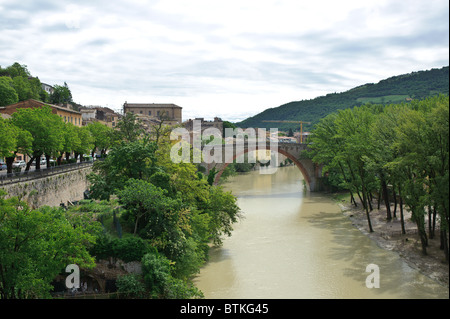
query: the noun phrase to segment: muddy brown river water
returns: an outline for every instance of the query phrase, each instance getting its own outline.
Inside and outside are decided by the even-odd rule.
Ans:
[[[274,174],[262,174],[256,171],[232,177],[224,184],[224,188],[233,192],[237,196],[243,217],[235,226],[232,236],[225,239],[222,248],[211,248],[209,261],[201,270],[194,282],[207,298],[222,299],[291,299],[328,298],[351,299],[399,298],[403,299],[422,298],[449,298],[449,290],[408,266],[396,253],[382,249],[353,226],[334,201],[325,194],[309,193],[303,191],[303,182],[301,172],[294,166],[279,168]],[[373,266],[365,271],[368,265],[376,265],[379,271],[375,271]],[[375,283],[379,283],[379,288],[372,287]]]

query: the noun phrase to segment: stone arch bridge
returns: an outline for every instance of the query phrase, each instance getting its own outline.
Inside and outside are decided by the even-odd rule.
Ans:
[[[214,153],[218,151],[222,154],[217,158],[217,153],[215,159],[206,164],[205,160],[200,164],[206,168],[206,174],[215,167],[218,172],[215,178],[215,183],[217,184],[225,168],[237,158],[240,156],[253,151],[264,150],[271,150],[283,155],[292,160],[301,172],[306,182],[307,190],[313,192],[321,191],[322,189],[321,181],[322,175],[322,165],[315,163],[310,159],[303,155],[302,152],[308,149],[308,144],[292,143],[275,143],[275,146],[268,143],[258,143],[255,145],[244,144],[228,144],[210,147],[214,149]],[[205,153],[205,148],[202,152]],[[233,152],[230,151],[231,148]]]

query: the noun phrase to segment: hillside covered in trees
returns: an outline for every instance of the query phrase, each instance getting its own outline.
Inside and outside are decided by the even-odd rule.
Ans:
[[[379,104],[386,104],[406,102],[412,99],[416,99],[420,100],[430,96],[441,94],[449,95],[449,67],[447,66],[442,68],[416,72],[392,77],[381,81],[375,84],[371,83],[359,86],[342,93],[332,93],[309,100],[296,101],[285,104],[278,107],[268,109],[235,125],[243,128],[250,127],[268,128],[273,127],[274,123],[262,122],[268,120],[287,120],[291,121],[295,120],[309,122],[313,124],[303,126],[303,130],[311,130],[316,123],[323,117],[340,109],[350,108],[363,105],[368,103]],[[299,124],[291,123],[276,123],[279,130],[299,130]]]

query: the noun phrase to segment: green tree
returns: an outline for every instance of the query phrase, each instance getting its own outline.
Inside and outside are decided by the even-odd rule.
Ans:
[[[166,286],[168,285],[169,279],[171,277],[170,273],[171,261],[165,257],[158,254],[146,254],[142,259],[142,267],[143,277],[146,288],[150,293],[153,298],[163,297]]]
[[[18,95],[14,87],[14,83],[10,77],[6,76],[0,76],[0,106],[4,106],[16,103],[20,100],[19,99]]]
[[[78,135],[77,131],[77,127],[71,123],[67,122],[68,123],[63,123],[63,128],[62,132],[63,138],[63,143],[62,148],[59,155],[57,159],[59,166],[61,163],[61,159],[64,155],[65,153],[66,157],[67,162],[68,161],[71,153],[76,149],[79,149],[82,142],[81,141]]]
[[[17,95],[17,100],[11,103],[5,104],[4,105],[12,104],[18,101],[23,101],[29,99],[40,99],[43,95],[45,98],[45,91],[42,87],[40,80],[36,77],[32,77],[30,72],[28,70],[26,65],[21,65],[16,62],[13,65],[9,66],[5,69],[0,69],[0,77],[5,78],[7,77],[13,81],[10,84],[14,89]],[[0,96],[0,106],[2,100]]]
[[[107,199],[118,190],[122,189],[128,179],[148,179],[156,172],[155,161],[156,163],[155,154],[156,145],[152,142],[146,142],[142,140],[138,140],[128,143],[123,141],[112,147],[108,155],[104,161],[96,161],[93,168],[94,172],[89,177],[94,198],[103,199]]]
[[[96,151],[100,151],[102,155],[106,154],[106,151],[112,146],[113,142],[113,129],[105,125],[98,122],[91,122],[87,126],[93,138],[92,157]]]
[[[129,142],[133,142],[138,140],[144,132],[141,122],[138,119],[133,113],[128,112],[120,121],[119,120],[116,127],[119,129],[115,131],[116,136],[115,140],[123,140]]]
[[[314,162],[324,164],[324,171],[333,187],[349,189],[352,200],[356,190],[350,181],[346,167],[347,166],[344,159],[338,155],[342,149],[343,139],[337,135],[337,127],[335,123],[337,117],[337,113],[333,113],[320,120],[321,121],[314,127],[314,133],[311,138],[310,149],[305,155],[313,159]]]
[[[60,104],[73,102],[72,94],[66,82],[65,81],[63,86],[58,85],[54,85],[53,87],[54,89],[52,93],[51,93],[49,97],[50,103],[55,104]]]
[[[402,185],[404,201],[412,213],[412,219],[416,222],[419,232],[423,254],[427,253],[428,238],[425,225],[425,217],[428,213],[430,223],[431,211],[426,212],[426,207],[433,207],[440,215],[442,231],[441,238],[445,255],[448,261],[448,241],[445,236],[448,229],[448,141],[449,123],[448,110],[449,101],[448,97],[440,96],[412,103],[412,110],[404,113],[401,123],[396,129],[397,138],[394,146],[399,155],[389,164],[391,168],[403,173]]]
[[[369,212],[371,209],[370,194],[376,184],[376,179],[373,171],[369,170],[368,163],[373,147],[371,144],[372,139],[370,129],[371,125],[375,118],[372,110],[367,106],[342,110],[325,118],[317,125],[311,140],[311,144],[312,152],[307,156],[311,156],[315,162],[324,163],[326,171],[331,172],[338,172],[342,177],[335,180],[349,190],[352,197],[356,194],[365,209],[369,227],[369,231],[373,231]]]
[[[2,137],[0,140],[0,158],[13,156],[17,149],[17,131],[15,126],[14,128],[10,121],[4,119],[0,116],[0,136]]]
[[[31,98],[34,98],[30,85],[27,78],[21,76],[17,76],[13,78],[14,88],[18,95],[19,101],[24,101]]]
[[[26,65],[22,65],[17,62],[16,62],[9,66],[3,70],[1,70],[1,75],[6,75],[11,77],[12,78],[19,76],[21,76],[27,78],[31,76],[31,74],[28,69]]]
[[[12,173],[12,164],[15,158],[17,153],[22,153],[22,154],[30,152],[32,145],[33,138],[29,132],[21,129],[13,125],[10,120],[6,120],[0,117],[0,136],[2,137],[0,140],[0,158],[6,158],[7,169],[7,173]]]
[[[315,127],[311,141],[309,154],[315,162],[325,163],[324,171],[328,173],[329,180],[338,181],[341,174],[342,187],[357,195],[364,207],[368,220],[370,230],[372,231],[370,216],[372,191],[381,190],[387,210],[386,219],[390,219],[390,201],[387,184],[392,185],[394,200],[394,218],[397,207],[395,203],[398,194],[402,229],[405,234],[403,205],[412,213],[412,220],[416,223],[423,253],[427,253],[428,240],[434,237],[435,224],[437,220],[441,223],[440,227],[441,247],[448,262],[449,253],[448,236],[449,177],[448,170],[449,148],[449,96],[440,95],[422,100],[415,100],[408,104],[388,105],[368,105],[343,110],[326,117]],[[428,220],[428,235],[426,229],[426,220]]]
[[[165,247],[167,241],[163,237],[169,235],[172,231],[171,227],[179,225],[177,220],[180,218],[181,202],[178,200],[170,198],[166,196],[167,192],[143,180],[130,179],[123,190],[116,192],[119,198],[119,202],[123,205],[127,212],[126,216],[130,218],[134,225],[134,234],[142,233],[143,237],[153,239],[161,248]]]
[[[195,287],[189,283],[173,277],[171,273],[171,261],[162,255],[156,254],[146,254],[142,260],[143,279],[147,290],[153,298],[178,299],[203,298],[203,294]]]
[[[373,147],[373,151],[369,158],[380,179],[382,190],[381,190],[387,210],[387,219],[390,219],[390,200],[386,184],[388,183],[392,185],[392,192],[396,202],[398,193],[401,204],[403,203],[401,197],[401,182],[405,173],[390,169],[392,168],[388,165],[398,157],[398,153],[394,146],[397,141],[397,136],[396,131],[398,127],[402,123],[404,114],[409,112],[409,106],[404,103],[399,105],[389,105],[384,108],[383,113],[378,115],[372,126]],[[403,205],[400,205],[400,216],[403,233],[405,233],[403,210]],[[394,207],[394,217],[396,217],[396,204]]]
[[[75,146],[73,149],[75,159],[77,159],[79,155],[80,157],[80,162],[83,161],[83,155],[85,154],[89,154],[89,152],[92,148],[94,139],[90,131],[87,127],[83,126],[85,127],[75,127],[75,130],[77,135],[80,142],[79,144],[75,144]]]
[[[20,109],[12,115],[12,123],[16,126],[31,133],[33,139],[32,150],[30,155],[31,159],[27,164],[26,170],[28,171],[33,160],[38,159],[43,155],[45,155],[47,159],[47,165],[50,165],[49,160],[50,156],[57,156],[63,147],[64,140],[63,133],[63,122],[59,116],[52,113],[50,106],[44,106],[40,108],[32,108]],[[36,168],[39,169],[41,164],[37,160],[36,164]]]
[[[51,282],[68,264],[76,264],[81,267],[89,268],[94,266],[94,259],[89,255],[88,250],[90,246],[94,241],[100,230],[99,225],[88,222],[79,216],[66,216],[63,210],[55,208],[43,207],[38,210],[31,210],[25,202],[21,201],[16,197],[6,199],[3,191],[0,195],[0,253],[0,299],[33,298],[45,298],[50,296]]]
[[[236,203],[236,199],[231,192],[224,192],[220,186],[213,186],[209,189],[210,191],[209,198],[206,206],[204,210],[210,217],[209,227],[210,237],[214,244],[221,245],[224,235],[231,236],[233,223],[238,221],[240,210]]]
[[[170,157],[170,149],[172,145],[167,137],[164,139],[160,139],[157,149],[155,153],[156,159],[156,166],[166,174],[169,176],[169,182],[170,188],[176,195],[180,197],[185,204],[192,207],[198,207],[206,203],[209,196],[209,186],[207,180],[198,176],[196,166],[192,163],[184,163],[186,162],[174,163]],[[192,155],[192,148],[191,150],[191,157]]]

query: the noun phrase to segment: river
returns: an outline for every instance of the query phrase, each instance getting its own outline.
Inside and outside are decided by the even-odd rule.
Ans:
[[[223,186],[237,196],[243,217],[235,226],[231,237],[225,239],[222,247],[210,249],[210,259],[194,280],[195,285],[202,291],[207,299],[332,299],[352,299],[399,298],[403,299],[430,298],[449,298],[448,288],[442,286],[408,266],[396,253],[382,249],[353,226],[334,201],[325,194],[303,192],[303,178],[299,170],[294,166],[280,168],[273,174],[260,174],[259,170],[229,178]],[[371,268],[366,273],[366,267],[371,264],[378,266],[379,274]],[[368,288],[366,281],[369,275],[369,285],[379,281],[379,287]]]

